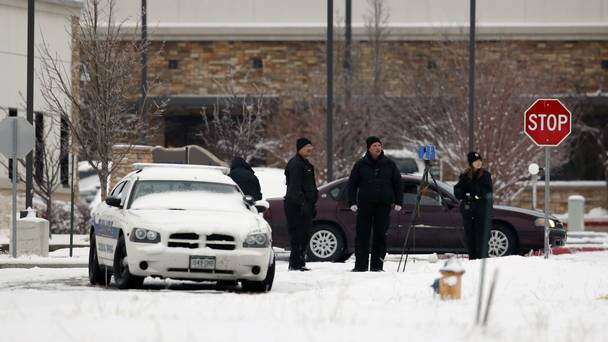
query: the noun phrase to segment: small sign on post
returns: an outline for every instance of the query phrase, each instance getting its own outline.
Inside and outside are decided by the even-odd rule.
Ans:
[[[572,119],[570,111],[557,99],[538,99],[524,112],[524,131],[537,145],[545,148],[545,169],[544,212],[545,231],[544,232],[544,252],[545,258],[548,258],[549,250],[549,220],[550,198],[550,147],[558,146],[571,132]]]
[[[8,117],[0,122],[0,153],[13,160],[12,177],[12,223],[10,247],[11,257],[16,258],[16,238],[17,234],[16,227],[16,211],[17,207],[16,194],[17,175],[16,172],[17,160],[25,157],[31,151],[34,146],[34,128],[28,121],[21,117]]]

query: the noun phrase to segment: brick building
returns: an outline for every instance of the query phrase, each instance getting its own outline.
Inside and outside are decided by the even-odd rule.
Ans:
[[[165,146],[178,146],[203,143],[198,133],[201,123],[201,108],[212,105],[225,94],[217,81],[233,75],[237,89],[246,95],[252,82],[262,81],[269,86],[267,95],[277,100],[275,111],[285,111],[290,106],[288,99],[303,90],[313,88],[321,99],[325,93],[325,37],[326,1],[268,0],[201,2],[194,0],[165,1],[148,0],[149,39],[154,42],[152,50],[163,48],[161,53],[150,57],[149,66],[150,77],[159,77],[165,84],[157,93],[170,99],[167,110],[159,122],[161,129],[151,142]],[[587,117],[596,127],[607,130],[608,120],[608,0],[591,0],[583,2],[568,0],[551,1],[531,0],[502,1],[490,0],[477,3],[477,50],[499,55],[501,59],[522,61],[531,77],[551,76],[552,83],[548,88],[550,93],[561,98],[576,98],[585,103],[575,115]],[[468,37],[468,0],[416,1],[386,0],[389,17],[384,45],[384,61],[394,70],[425,70],[442,59],[442,51],[437,50],[437,43],[448,40],[465,47]],[[369,54],[368,39],[365,22],[370,10],[368,1],[352,0],[353,41],[362,55]],[[597,160],[586,160],[583,154],[574,165],[593,164],[592,169],[571,171],[586,179],[603,179],[603,169]],[[139,2],[118,0],[118,17],[139,18]],[[343,1],[335,1],[336,26],[340,26],[345,13]],[[386,95],[400,94],[399,85],[388,74]],[[372,72],[369,65],[361,64],[354,71],[365,75]],[[584,150],[606,146],[608,141],[593,146],[582,144]],[[336,41],[336,54],[340,55],[341,41]],[[126,24],[136,27],[135,20]]]

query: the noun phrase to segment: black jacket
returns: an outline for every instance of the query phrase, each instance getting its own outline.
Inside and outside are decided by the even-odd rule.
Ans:
[[[454,187],[454,194],[457,199],[475,203],[479,201],[485,201],[492,197],[493,189],[491,174],[486,169],[481,169],[470,177],[467,172],[460,174],[458,183]]]
[[[377,203],[402,205],[403,199],[403,193],[401,177],[400,173],[395,163],[382,152],[378,159],[374,160],[368,153],[358,161],[354,165],[349,178],[348,187],[348,199],[349,205],[360,204],[373,204]]]
[[[317,202],[318,190],[317,190],[314,167],[309,161],[297,154],[286,164],[285,172],[287,187],[285,198],[286,201],[293,204],[302,205],[304,204],[313,205]]]
[[[256,200],[262,200],[262,195],[259,181],[250,165],[242,158],[237,157],[232,160],[231,169],[229,175],[241,189],[245,195],[250,195]]]

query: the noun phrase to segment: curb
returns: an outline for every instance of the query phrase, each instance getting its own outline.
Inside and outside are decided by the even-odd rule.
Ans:
[[[578,247],[554,247],[551,251],[553,255],[568,254],[573,254],[581,252],[591,252],[604,251],[608,251],[608,247],[596,246],[582,246]]]

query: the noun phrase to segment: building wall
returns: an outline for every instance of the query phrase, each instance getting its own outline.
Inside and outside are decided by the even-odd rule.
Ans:
[[[274,41],[289,40],[324,40],[327,10],[327,0],[177,0],[173,1],[149,0],[147,6],[149,33],[152,39],[172,41],[177,40],[189,41],[198,40],[270,40]],[[477,15],[478,37],[484,39],[506,36],[517,39],[604,39],[608,20],[608,0],[515,0],[511,1],[497,0],[477,1]],[[469,0],[384,0],[384,5],[389,14],[389,39],[402,40],[418,40],[441,39],[443,35],[467,40],[467,29],[469,22]],[[364,29],[366,18],[370,16],[370,6],[368,0],[352,0],[352,18],[354,39],[366,39]],[[140,1],[118,0],[116,10],[116,18],[128,18],[127,26],[135,27],[140,15]],[[338,24],[344,21],[345,1],[334,1],[334,22]]]
[[[324,43],[312,41],[174,41],[165,43],[153,42],[152,50],[162,51],[150,59],[150,77],[159,77],[164,85],[158,90],[159,94],[173,96],[225,96],[225,90],[221,87],[233,73],[236,91],[246,94],[256,94],[252,88],[252,84],[264,82],[268,88],[268,94],[279,98],[278,110],[287,110],[289,105],[288,98],[296,98],[302,94],[311,92],[321,98],[325,97],[325,62]],[[553,83],[546,86],[552,96],[561,97],[576,94],[592,95],[605,93],[608,88],[608,69],[601,65],[608,63],[608,41],[598,40],[561,41],[557,40],[535,41],[523,40],[515,41],[480,41],[477,46],[478,56],[483,52],[498,54],[503,59],[515,59],[520,62],[525,77],[551,79]],[[398,74],[413,70],[425,70],[430,62],[439,63],[446,52],[444,46],[434,41],[390,41],[384,46],[387,75],[387,95],[403,95]],[[358,42],[355,47],[360,63],[355,64],[354,73],[371,78],[372,68],[370,64],[363,62],[369,60],[370,49],[366,42]],[[164,137],[162,132],[153,139],[154,143],[163,145]],[[254,59],[259,59],[264,66],[260,69],[254,67]],[[452,43],[460,49],[466,49],[466,43]],[[172,61],[177,62],[177,69],[168,68]],[[340,72],[341,64],[335,62],[336,74]],[[171,109],[166,114],[171,115]]]
[[[26,110],[25,106],[27,91],[27,0],[0,0],[0,74],[2,78],[0,85],[0,120],[8,116],[9,108],[16,108],[19,116],[26,117]],[[72,64],[71,58],[72,54],[70,34],[72,18],[79,15],[81,1],[63,0],[38,0],[35,4],[35,22],[34,97],[34,112],[44,112],[44,124],[48,145],[59,147],[59,119],[45,112],[46,105],[41,95],[40,88],[39,74],[42,70],[40,55],[38,51],[42,46],[44,40],[50,51],[58,56],[69,75]],[[8,230],[11,216],[11,183],[9,179],[7,170],[2,164],[8,165],[6,158],[0,154],[0,204],[0,234],[6,234]],[[55,195],[55,199],[64,200],[69,199],[69,189],[60,187]],[[21,183],[18,188],[19,198],[23,196],[24,188]],[[20,199],[18,210],[25,209]],[[24,175],[23,167],[19,166],[18,170]]]

